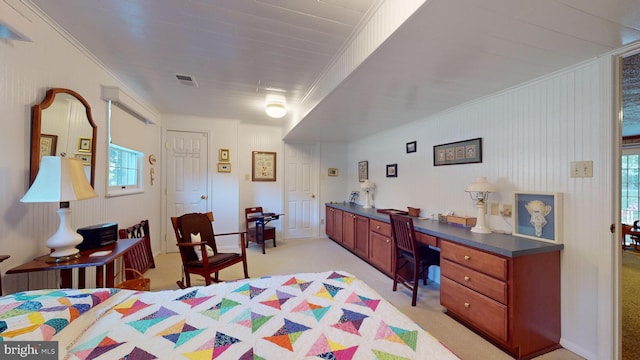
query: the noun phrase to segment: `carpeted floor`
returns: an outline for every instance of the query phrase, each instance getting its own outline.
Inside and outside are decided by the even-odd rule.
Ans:
[[[249,274],[251,277],[302,272],[316,272],[334,270],[346,271],[363,280],[404,313],[448,347],[462,359],[474,360],[478,359],[505,360],[513,358],[446,315],[439,302],[439,285],[431,281],[427,286],[421,286],[416,307],[410,307],[411,295],[409,290],[399,287],[397,292],[392,292],[392,280],[368,264],[327,238],[279,240],[275,249],[268,242],[265,256],[255,244],[247,249]],[[180,279],[180,256],[176,253],[160,255],[156,257],[156,268],[150,270],[145,274],[151,278],[152,290],[177,288],[175,281]],[[538,360],[577,360],[582,358],[563,348],[536,358]],[[237,265],[221,272],[220,278],[230,280],[242,277],[241,265]],[[191,285],[202,285],[203,281],[194,276]]]
[[[640,316],[638,316],[638,311],[640,304],[640,252],[634,251],[623,251],[622,258],[621,285],[621,294],[622,306],[621,311],[622,315],[622,360],[635,360],[640,359],[640,349],[637,342],[640,337]]]

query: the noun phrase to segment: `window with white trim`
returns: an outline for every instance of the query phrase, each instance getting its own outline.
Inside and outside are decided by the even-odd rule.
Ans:
[[[142,150],[144,146],[145,132],[145,122],[141,119],[116,103],[109,101],[109,148],[107,192],[107,196],[116,196],[143,192],[143,162],[144,154]]]

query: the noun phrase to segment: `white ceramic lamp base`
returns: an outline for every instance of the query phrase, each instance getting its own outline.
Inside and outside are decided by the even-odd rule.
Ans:
[[[71,208],[61,208],[57,210],[60,220],[60,224],[58,230],[47,240],[46,245],[54,251],[48,255],[53,258],[60,258],[62,259],[75,257],[80,251],[75,247],[80,244],[83,240],[82,236],[73,230],[70,225],[70,220]]]
[[[486,203],[483,201],[478,201],[477,208],[478,206],[478,211],[476,223],[476,226],[471,229],[471,232],[484,234],[488,234],[492,232],[491,231],[485,224]]]
[[[363,208],[367,209],[372,208],[372,207],[370,199],[370,193],[365,193],[365,204],[364,202]]]

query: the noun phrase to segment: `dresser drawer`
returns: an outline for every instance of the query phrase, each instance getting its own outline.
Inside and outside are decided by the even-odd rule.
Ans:
[[[437,240],[437,238],[433,236],[422,233],[416,232],[416,238],[417,242],[435,247],[438,247]]]
[[[371,219],[370,222],[370,230],[379,234],[386,237],[391,237],[391,225],[388,223],[383,222],[376,220]]]
[[[440,297],[441,305],[468,322],[476,328],[504,342],[508,341],[507,307],[460,284],[442,275],[441,280],[441,292]]]
[[[441,248],[441,258],[448,259],[456,263],[502,280],[507,280],[507,259],[494,255],[490,254],[461,245],[455,244],[448,241],[441,241],[440,250]]]
[[[507,283],[476,271],[459,265],[443,258],[440,265],[441,269],[441,276],[445,276],[450,279],[504,304],[507,304]]]

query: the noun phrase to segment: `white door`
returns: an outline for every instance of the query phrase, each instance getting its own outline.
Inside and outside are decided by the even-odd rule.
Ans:
[[[285,195],[286,208],[285,211],[285,238],[302,238],[317,237],[319,233],[318,198],[318,174],[317,145],[285,144]]]
[[[208,142],[208,134],[199,132],[173,131],[167,131],[166,152],[167,160],[166,164],[167,168],[167,214],[168,218],[192,212],[207,212],[209,207]],[[168,252],[177,252],[176,241],[172,224],[168,220],[167,225],[167,241],[166,248]]]

